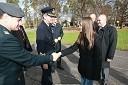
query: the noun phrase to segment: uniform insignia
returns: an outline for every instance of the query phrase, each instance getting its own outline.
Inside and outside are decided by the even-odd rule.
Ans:
[[[4,31],[5,34],[11,34],[7,31]]]

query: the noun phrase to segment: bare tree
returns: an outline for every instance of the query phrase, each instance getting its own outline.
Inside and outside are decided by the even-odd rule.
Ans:
[[[116,0],[115,3],[114,7],[117,13],[117,17],[120,17],[115,20],[121,21],[120,22],[120,28],[122,28],[123,24],[128,17],[128,1],[126,0]]]
[[[20,0],[6,0],[7,3],[13,3],[17,5],[18,5],[19,1]]]

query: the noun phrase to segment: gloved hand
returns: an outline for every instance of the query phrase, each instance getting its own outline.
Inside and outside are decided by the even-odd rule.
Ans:
[[[58,41],[58,39],[54,39],[54,42],[57,43]]]
[[[60,52],[57,53],[61,56],[63,54]]]
[[[61,37],[58,37],[58,40],[61,40]]]
[[[53,61],[56,61],[61,55],[62,54],[53,52],[51,55],[53,56]]]

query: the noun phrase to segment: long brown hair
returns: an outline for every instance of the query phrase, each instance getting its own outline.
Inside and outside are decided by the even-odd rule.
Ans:
[[[84,17],[81,19],[82,29],[78,37],[77,42],[82,45],[84,45],[84,40],[87,39],[89,43],[88,48],[89,49],[91,49],[94,45],[94,37],[95,33],[93,29],[93,22],[91,18],[92,17]]]

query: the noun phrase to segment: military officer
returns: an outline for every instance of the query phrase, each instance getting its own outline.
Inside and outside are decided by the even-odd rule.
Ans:
[[[55,9],[51,7],[46,7],[41,10],[43,19],[42,20],[42,21],[39,25],[36,32],[36,36],[37,50],[38,54],[52,54],[50,53],[54,52],[54,43],[52,31],[50,27],[51,26],[49,26],[52,21],[52,17],[55,16]],[[43,72],[42,79],[41,81],[42,85],[51,85],[53,84],[52,80],[51,71],[51,64],[43,64],[42,66]]]
[[[57,18],[57,16],[53,17],[52,18],[52,23],[51,27],[53,31],[54,40],[55,44],[55,52],[57,52],[57,53],[61,51],[61,40],[64,34],[63,31],[62,27],[58,21]],[[61,58],[62,57],[58,58],[57,63],[57,68],[62,69],[60,70],[64,70],[64,69],[61,64]]]
[[[20,25],[22,25],[22,24],[21,20],[24,15],[23,10],[22,12],[21,8],[16,5],[9,3],[0,3],[0,85],[25,85],[25,83],[23,71],[22,67],[25,66],[34,66],[41,65],[45,63],[47,63],[51,61],[56,61],[56,59],[60,56],[55,53],[52,53],[52,55],[34,55],[32,54],[28,51],[23,48],[21,44],[18,40],[18,39],[14,37],[11,33],[11,30],[17,30]]]

